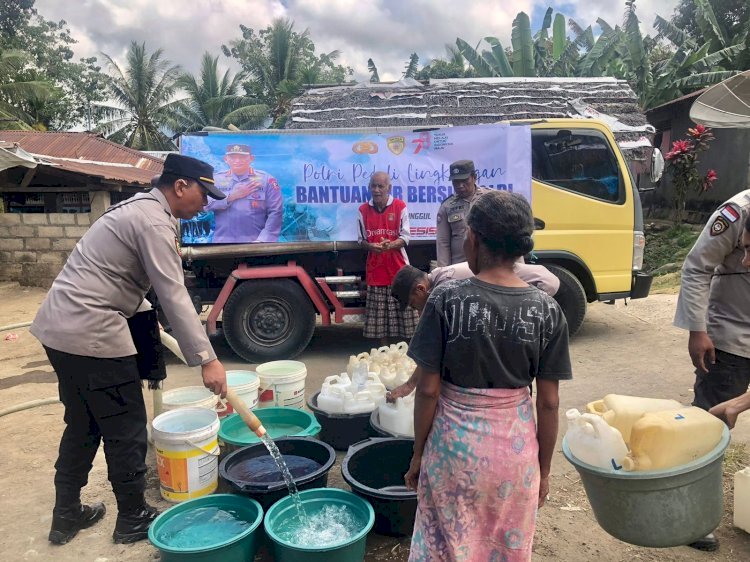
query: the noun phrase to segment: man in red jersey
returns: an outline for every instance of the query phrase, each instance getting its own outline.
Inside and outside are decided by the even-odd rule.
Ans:
[[[358,239],[363,248],[367,249],[366,274],[367,296],[364,337],[380,339],[380,345],[387,345],[389,338],[411,338],[417,323],[418,316],[415,310],[410,308],[403,310],[394,297],[390,296],[390,286],[396,273],[409,262],[405,249],[410,237],[409,218],[405,203],[391,196],[391,180],[386,172],[375,172],[371,177],[369,185],[371,200],[359,207],[359,230]]]

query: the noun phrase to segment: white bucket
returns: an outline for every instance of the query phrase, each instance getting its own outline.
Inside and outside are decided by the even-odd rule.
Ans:
[[[304,405],[305,391],[305,381],[307,373],[305,364],[301,362],[288,360],[282,360],[261,364],[255,369],[260,381],[259,408],[281,406],[302,409]]]
[[[252,371],[238,370],[230,370],[226,372],[228,387],[233,389],[238,397],[241,398],[249,409],[253,409],[258,405],[260,381],[256,373]],[[231,405],[226,403],[227,413],[231,413],[232,409]]]
[[[174,389],[163,392],[162,399],[163,405],[162,412],[175,410],[181,408],[203,408],[212,410],[216,409],[219,402],[219,397],[211,392],[208,388],[201,386],[188,386]]]
[[[156,452],[161,494],[164,499],[171,502],[179,502],[211,494],[216,490],[218,483],[218,458],[219,454],[218,435],[220,424],[216,411],[204,408],[180,408],[162,414],[153,420],[153,436]]]

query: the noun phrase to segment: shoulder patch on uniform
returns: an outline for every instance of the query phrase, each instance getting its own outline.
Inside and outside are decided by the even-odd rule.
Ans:
[[[278,181],[275,178],[271,177],[268,182],[268,184],[272,189],[279,190],[280,188]]]
[[[729,223],[733,223],[739,220],[740,216],[739,212],[730,205],[725,205],[720,209],[720,213]]]
[[[710,235],[715,236],[719,235],[726,231],[729,226],[729,224],[722,214],[716,217],[710,228]]]
[[[462,219],[462,215],[460,213],[457,213],[449,215],[448,220],[449,223],[457,222],[461,220]]]

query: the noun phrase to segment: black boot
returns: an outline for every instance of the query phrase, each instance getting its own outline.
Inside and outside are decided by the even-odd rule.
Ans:
[[[54,544],[63,545],[73,539],[80,530],[90,527],[104,517],[106,509],[103,503],[95,503],[90,506],[81,504],[77,513],[62,515],[53,515],[53,520],[48,540]]]
[[[158,510],[144,501],[139,507],[119,511],[113,536],[113,541],[117,544],[124,544],[133,543],[147,538],[149,526],[159,514]]]

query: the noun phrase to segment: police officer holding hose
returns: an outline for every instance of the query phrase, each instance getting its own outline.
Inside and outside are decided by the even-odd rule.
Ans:
[[[147,422],[141,383],[145,379],[155,389],[166,375],[163,361],[156,314],[144,296],[153,287],[189,366],[201,366],[203,385],[222,397],[226,394],[226,374],[211,345],[185,287],[179,250],[177,220],[193,218],[207,203],[207,198],[222,199],[226,196],[214,186],[213,167],[199,160],[171,153],[165,160],[163,172],[151,192],[138,194],[106,211],[78,242],[42,304],[30,330],[43,345],[58,378],[60,398],[65,408],[64,419],[66,426],[61,439],[54,480],[56,497],[49,539],[53,544],[64,544],[105,516],[105,504],[81,505],[80,496],[99,445],[103,439],[109,479],[117,502],[118,514],[113,535],[114,543],[129,543],[147,538],[148,527],[159,513],[145,501]]]

